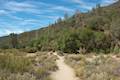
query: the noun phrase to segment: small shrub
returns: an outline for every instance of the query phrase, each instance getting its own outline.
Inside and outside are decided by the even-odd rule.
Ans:
[[[28,47],[24,49],[26,50],[25,51],[29,53],[33,53],[37,52],[37,49],[34,47],[30,47],[32,48]]]
[[[0,80],[51,80],[51,77],[49,76],[51,71],[54,71],[58,69],[58,67],[57,67],[55,62],[57,58],[56,56],[47,54],[47,52],[37,52],[35,56],[34,57],[24,56],[27,54],[23,55],[19,55],[18,53],[22,53],[16,50],[7,50],[2,52],[6,53],[1,55],[0,56]]]
[[[31,63],[29,59],[19,56],[15,56],[11,54],[7,54],[5,55],[0,55],[0,69],[5,69],[6,70],[14,73],[15,72],[21,72],[19,73],[23,72],[21,73],[28,71],[28,70],[32,68],[30,68],[31,66],[30,67]]]
[[[86,61],[87,58],[83,55],[84,59],[81,59],[81,56],[73,55],[72,56],[68,55],[65,59],[67,60],[65,60],[67,64],[71,65],[75,70],[76,74],[76,76],[83,80],[118,80],[120,79],[119,72],[120,74],[119,66],[120,62],[114,59],[110,56],[108,55],[104,56],[103,54],[100,55],[96,57],[92,59],[94,60],[88,61],[88,60]],[[76,56],[78,57],[75,57]]]
[[[6,80],[36,80],[36,77],[31,74],[27,73],[25,73],[22,75],[18,73],[19,74],[12,74],[9,76],[8,76]]]

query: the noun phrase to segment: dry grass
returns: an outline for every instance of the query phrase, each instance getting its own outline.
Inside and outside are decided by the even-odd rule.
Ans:
[[[38,52],[33,54],[35,54],[34,56],[30,56],[26,57],[27,54],[30,54],[28,53],[21,52],[15,49],[13,50],[8,49],[10,50],[6,50],[2,51],[4,50],[1,51],[0,60],[0,80],[51,80],[51,78],[49,76],[51,71],[53,71],[57,70],[57,65],[56,67],[55,61],[57,58],[56,56],[52,55],[48,55],[47,52]]]
[[[87,56],[85,55],[67,55],[66,58],[66,63],[73,67],[75,70],[77,78],[78,77],[82,79],[83,80],[120,80],[120,61],[118,60],[117,60],[110,55],[97,55],[96,57],[92,57],[93,56],[95,55],[93,55],[92,54],[91,59],[90,61],[90,56],[89,58],[87,54]]]

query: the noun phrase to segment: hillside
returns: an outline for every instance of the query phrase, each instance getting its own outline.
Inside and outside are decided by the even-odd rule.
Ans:
[[[44,51],[49,50],[58,50],[66,52],[74,53],[75,52],[83,52],[107,52],[105,53],[117,50],[118,51],[119,46],[120,48],[120,1],[119,1],[115,3],[106,7],[102,7],[99,5],[97,5],[95,9],[86,13],[82,13],[78,11],[76,11],[76,12],[73,16],[69,17],[66,16],[64,20],[60,19],[58,19],[55,23],[50,25],[47,27],[41,29],[28,32],[25,32],[21,34],[17,35],[17,41],[12,41],[13,43],[11,43],[11,37],[10,36],[2,37],[0,39],[0,47],[3,48],[12,48],[13,44],[16,42],[17,48],[27,48],[25,47],[33,48],[35,49]]]

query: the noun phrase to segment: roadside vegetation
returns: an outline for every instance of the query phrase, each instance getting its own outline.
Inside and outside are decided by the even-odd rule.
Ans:
[[[0,51],[3,53],[0,53],[0,80],[51,80],[50,76],[49,78],[50,72],[57,70],[57,65],[56,67],[55,61],[57,58],[56,56],[52,55],[48,55],[47,52],[42,53],[44,52],[31,53],[33,54],[24,53],[24,55],[18,55],[23,53],[16,50],[7,50],[5,51]],[[17,53],[16,55],[15,51],[18,52],[19,52],[19,54]],[[7,51],[12,51],[10,52]]]
[[[119,80],[120,78],[120,71],[119,73],[120,67],[120,57],[117,56],[116,58],[113,54],[105,55],[104,54],[98,55],[93,55],[95,54],[89,55],[79,55],[81,54],[76,55],[72,55],[68,54],[70,55],[66,55],[66,59],[65,62],[72,67],[73,67],[76,73],[76,76],[80,78],[82,80]]]

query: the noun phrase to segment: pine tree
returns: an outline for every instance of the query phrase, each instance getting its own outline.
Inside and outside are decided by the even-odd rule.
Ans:
[[[67,11],[64,15],[64,19],[67,20],[69,17]]]
[[[17,34],[13,33],[11,33],[10,36],[10,41],[12,48],[17,48],[18,46],[18,38]]]

